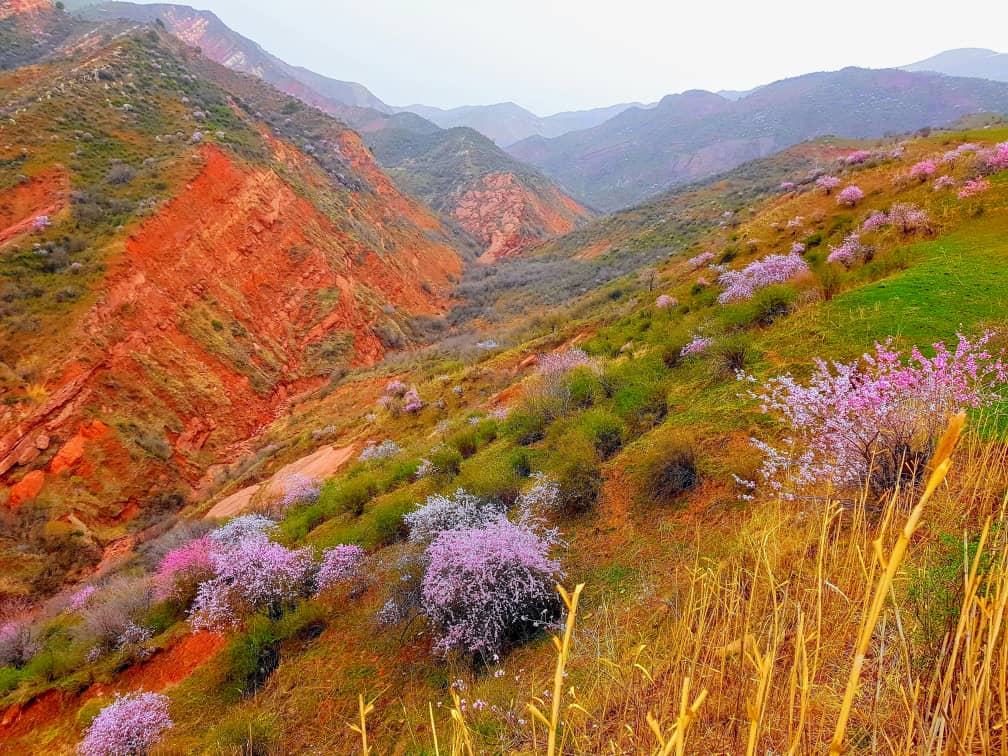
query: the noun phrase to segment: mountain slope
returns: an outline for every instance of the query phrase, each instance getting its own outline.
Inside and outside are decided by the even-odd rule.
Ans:
[[[513,159],[482,134],[466,127],[423,133],[388,128],[364,135],[379,162],[406,191],[454,220],[480,243],[483,249],[482,260],[488,262],[519,253],[546,238],[567,233],[594,214],[569,197],[544,176]]]
[[[338,115],[338,105],[365,107],[388,112],[389,108],[361,84],[332,79],[300,67],[292,66],[266,51],[256,43],[229,28],[213,13],[175,4],[140,4],[128,2],[106,2],[81,8],[77,13],[88,20],[103,21],[122,18],[141,23],[162,22],[168,31],[189,45],[200,48],[206,56],[234,70],[255,75],[279,89],[334,115]]]
[[[443,128],[466,127],[471,128],[485,135],[501,146],[506,146],[531,136],[554,137],[572,131],[590,128],[601,123],[631,107],[647,107],[639,103],[624,103],[586,110],[561,112],[547,117],[540,117],[511,102],[485,106],[464,106],[447,110],[419,104],[406,106],[397,110],[417,113]]]
[[[981,48],[961,48],[943,52],[921,61],[899,67],[903,70],[912,71],[926,71],[942,73],[951,76],[982,78],[997,81],[1008,81],[1008,54]]]
[[[927,73],[849,68],[836,72],[811,74],[769,84],[734,102],[707,92],[691,92],[665,97],[653,110],[631,109],[594,128],[551,139],[531,138],[507,148],[516,158],[535,165],[579,197],[606,211],[633,203],[672,185],[712,174],[810,138],[830,134],[855,138],[869,138],[947,123],[972,112],[1008,112],[1008,84],[972,79],[960,79]]]
[[[218,66],[153,29],[116,25],[94,29],[92,46],[75,53],[59,49],[49,62],[1,76],[0,175],[0,396],[0,496],[16,521],[30,522],[12,546],[9,529],[0,533],[6,591],[51,589],[83,565],[77,561],[52,563],[41,528],[69,516],[87,549],[71,551],[90,564],[111,544],[175,511],[209,467],[234,459],[248,439],[301,392],[322,387],[352,366],[373,364],[389,349],[410,343],[409,319],[442,313],[462,264],[451,232],[435,214],[401,193],[381,171],[357,134],[315,109],[306,108],[262,82]],[[10,563],[5,555],[28,540],[35,547]]]

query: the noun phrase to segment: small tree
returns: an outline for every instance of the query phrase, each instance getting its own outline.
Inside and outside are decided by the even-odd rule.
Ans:
[[[165,695],[148,692],[136,692],[121,696],[117,695],[115,701],[102,709],[92,722],[84,739],[79,745],[77,750],[80,756],[145,756],[173,726],[169,710],[169,699]]]

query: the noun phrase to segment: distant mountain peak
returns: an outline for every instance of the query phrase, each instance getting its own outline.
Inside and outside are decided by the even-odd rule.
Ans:
[[[903,71],[931,71],[948,75],[990,79],[996,81],[1008,81],[1008,54],[985,48],[958,48],[941,52],[929,58],[902,66]]]

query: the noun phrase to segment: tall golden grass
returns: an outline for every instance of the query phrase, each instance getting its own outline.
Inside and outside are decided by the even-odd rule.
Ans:
[[[811,754],[859,752],[877,754],[1008,754],[1008,634],[1004,631],[1008,601],[1008,505],[1005,446],[967,439],[953,469],[953,456],[963,428],[962,416],[952,420],[934,455],[923,493],[913,501],[907,492],[895,491],[878,510],[864,498],[854,506],[829,503],[805,513],[793,503],[777,501],[754,513],[738,535],[742,547],[717,559],[697,555],[648,622],[630,629],[616,607],[603,601],[578,618],[581,585],[571,595],[560,589],[568,608],[566,627],[555,640],[556,660],[551,700],[531,699],[526,732],[517,734],[510,754]],[[906,588],[914,563],[942,531],[963,532],[964,566],[957,590],[958,608],[937,651],[921,641],[920,622]],[[434,754],[500,753],[499,746],[482,750],[456,699],[451,712],[450,750],[443,752],[432,738]],[[438,727],[430,709],[430,728],[435,739]],[[975,549],[967,550],[967,535],[975,541]]]

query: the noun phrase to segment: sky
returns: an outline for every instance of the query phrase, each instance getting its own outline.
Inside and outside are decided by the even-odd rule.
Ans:
[[[389,105],[421,104],[449,107],[513,101],[539,115],[633,101],[650,102],[687,89],[746,89],[792,75],[847,66],[886,67],[909,63],[955,47],[984,47],[1003,51],[1008,45],[1008,1],[986,0],[970,3],[967,17],[958,16],[947,2],[929,11],[930,0],[844,0],[818,4],[805,0],[667,0],[652,2],[641,0],[314,0],[188,0],[192,5],[214,11],[227,24],[286,61],[337,79],[360,82]]]

